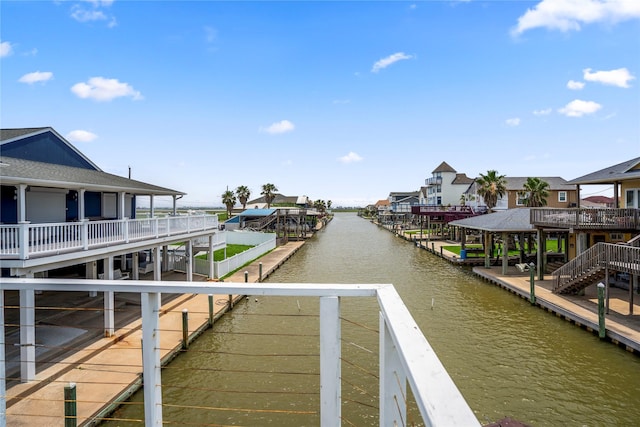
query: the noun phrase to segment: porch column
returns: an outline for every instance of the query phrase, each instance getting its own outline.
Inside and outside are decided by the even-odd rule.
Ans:
[[[208,252],[209,272],[209,278],[211,279],[213,278],[217,278],[215,274],[214,267],[215,264],[214,259],[214,235],[210,235],[208,240],[209,244]]]
[[[98,278],[97,267],[97,261],[93,261],[85,263],[85,275],[87,279],[96,279]],[[89,291],[89,297],[96,297],[97,295],[97,291]]]
[[[36,338],[35,329],[35,291],[31,289],[21,289],[19,292],[20,316],[20,355],[21,377],[21,382],[28,382],[34,380],[36,372],[35,349]],[[28,278],[34,278],[33,273],[28,273],[23,277]]]
[[[17,217],[18,223],[26,222],[26,192],[27,184],[19,184],[17,187]]]
[[[155,216],[154,205],[154,196],[152,195],[150,195],[150,218],[152,218]]]
[[[614,200],[615,206],[613,207],[617,209],[620,208],[619,197],[619,188],[620,182],[614,182],[614,187],[613,185],[614,193]]]
[[[164,245],[163,247],[162,245],[162,271],[169,271],[169,256],[168,245]]]
[[[78,192],[78,220],[81,221],[85,219],[85,194],[86,190],[84,189],[79,189]]]
[[[544,235],[544,230],[538,229],[536,234],[537,252],[537,270],[538,280],[544,280],[544,268],[543,253],[544,247],[543,243]]]
[[[341,340],[340,317],[340,297],[330,296],[328,297],[320,297],[320,371],[321,427],[329,427],[340,425],[341,415],[341,389],[340,385],[341,365]]]
[[[176,216],[177,214],[177,196],[175,195],[172,196],[173,202],[173,216]]]
[[[125,210],[125,192],[118,192],[118,219],[123,219],[126,217]]]
[[[189,238],[185,243],[185,250],[186,272],[186,280],[190,283],[193,279],[193,267],[192,246],[192,242]]]
[[[139,280],[139,252],[137,251],[132,254],[132,279],[135,280]]]
[[[104,333],[105,337],[110,337],[114,335],[115,331],[115,323],[114,314],[115,304],[114,291],[104,291],[104,325],[105,329]],[[104,278],[107,280],[114,280],[114,259],[112,255],[104,260]]]
[[[509,248],[508,241],[508,233],[502,233],[503,246],[502,253],[502,274],[505,275],[507,274],[509,256],[508,255]]]
[[[142,332],[143,336],[142,343],[143,374],[144,390],[144,408],[146,425],[156,427],[162,427],[162,402],[160,344],[160,326],[159,321],[161,302],[161,293],[141,293]]]
[[[161,261],[160,257],[161,255],[161,247],[157,246],[152,249],[152,253],[154,266],[154,280],[156,281],[160,281],[162,280]]]
[[[579,210],[581,207],[581,202],[580,204],[581,199],[580,192],[580,186],[578,183],[576,186],[576,191],[577,197],[576,206]]]
[[[483,231],[484,247],[485,250],[484,263],[485,268],[490,268],[491,258],[492,254],[491,247],[491,235],[489,231]]]

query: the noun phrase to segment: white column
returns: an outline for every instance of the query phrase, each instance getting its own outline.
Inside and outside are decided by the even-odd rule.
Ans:
[[[27,184],[19,184],[17,187],[17,217],[18,223],[25,222],[26,220],[26,192]]]
[[[214,235],[210,235],[208,240],[209,246],[208,251],[209,273],[209,277],[210,279],[217,278],[214,265],[215,265],[214,260]]]
[[[160,341],[159,318],[160,302],[161,298],[159,293],[142,293],[141,298],[142,326],[142,346],[144,397],[145,419],[145,425],[162,427],[162,398],[160,354]]]
[[[385,319],[382,313],[380,313],[379,328],[379,353],[380,360],[379,364],[380,374],[379,390],[380,426],[400,426],[407,420],[405,399],[406,393],[406,376],[402,368],[400,358],[387,327]]]
[[[86,190],[84,189],[79,189],[78,192],[78,217],[79,221],[81,221],[85,219],[85,194]]]
[[[153,255],[154,271],[154,280],[157,281],[161,281],[162,279],[161,262],[161,248],[159,247],[154,247],[152,250]]]
[[[320,297],[320,373],[321,427],[339,426],[341,422],[341,385],[340,381],[341,369],[341,341],[340,318],[340,302],[339,297]]]
[[[507,275],[508,264],[509,256],[508,252],[509,252],[508,240],[509,236],[508,233],[502,233],[503,246],[502,247],[502,275]]]
[[[87,279],[96,279],[98,278],[97,267],[97,261],[92,261],[85,264],[85,268],[86,276]],[[89,297],[97,297],[97,291],[89,291]]]
[[[26,289],[19,290],[20,310],[20,350],[21,372],[21,381],[26,382],[34,380],[36,372],[35,357],[35,294],[34,290]],[[33,274],[28,274],[24,277],[33,278]]]
[[[150,195],[150,212],[149,217],[151,218],[155,217],[154,206],[154,196],[152,195]]]
[[[132,258],[132,279],[135,280],[139,280],[139,252],[137,251],[133,253]]]
[[[192,242],[189,238],[185,243],[185,249],[186,271],[186,281],[193,282],[193,264],[194,260],[192,252]]]
[[[119,192],[118,195],[118,219],[123,219],[127,216],[125,212],[125,192]]]
[[[104,322],[105,332],[104,330],[105,337],[110,337],[114,335],[115,331],[115,321],[114,316],[115,304],[114,291],[106,291],[104,294]],[[107,280],[114,280],[113,257],[112,255],[104,260],[104,278]]]

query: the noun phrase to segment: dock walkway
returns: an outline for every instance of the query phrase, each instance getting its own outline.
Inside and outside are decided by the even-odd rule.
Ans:
[[[72,353],[36,373],[36,380],[28,383],[18,383],[8,388],[6,399],[7,405],[6,416],[8,426],[64,426],[64,387],[75,382],[78,399],[77,410],[77,425],[95,425],[119,404],[141,387],[142,359],[141,342],[142,332],[140,318],[118,329],[113,337],[95,339],[83,348],[74,348]],[[191,340],[209,327],[209,295],[182,294],[162,305],[160,318],[161,338],[161,356],[163,365],[180,353],[182,346],[182,311],[187,308],[189,315],[189,335]],[[262,279],[267,277],[303,246],[304,240],[280,246],[223,280],[232,283],[244,283],[247,270],[247,282],[254,283],[259,281],[259,270],[262,263]],[[220,318],[229,309],[229,295],[214,295],[214,319]],[[174,280],[184,280],[184,276],[166,272]],[[233,295],[232,302],[240,301],[244,295]],[[194,281],[205,281],[206,277],[194,275]]]

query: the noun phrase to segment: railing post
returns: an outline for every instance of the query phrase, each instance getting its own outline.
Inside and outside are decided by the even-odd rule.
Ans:
[[[380,373],[379,392],[380,426],[394,426],[407,425],[405,395],[406,397],[406,379],[397,350],[394,344],[388,329],[384,315],[380,312],[379,321],[379,355],[380,361],[379,365]]]
[[[65,418],[64,423],[65,427],[75,427],[77,424],[77,412],[76,389],[76,383],[70,383],[64,387],[64,408]]]
[[[127,218],[123,218],[123,235],[124,241],[125,243],[129,243],[129,222]]]
[[[24,221],[19,223],[19,253],[20,259],[24,260],[29,259],[29,229],[30,221]]]
[[[160,298],[160,293],[143,293],[141,300],[143,347],[142,345],[143,357],[144,410],[145,412],[145,425],[148,427],[162,427],[162,409],[160,347],[160,329],[159,322]]]
[[[86,219],[82,219],[81,228],[81,232],[82,246],[84,250],[88,250],[89,246],[89,220],[85,218]]]
[[[320,297],[320,396],[321,402],[320,414],[322,427],[341,426],[341,389],[340,385],[341,365],[341,341],[340,318],[340,298],[335,296]]]
[[[21,382],[27,382],[35,379],[36,369],[35,342],[35,291],[32,289],[22,289],[19,291],[20,319],[20,350],[21,372]],[[33,278],[33,274],[28,274],[26,278]]]

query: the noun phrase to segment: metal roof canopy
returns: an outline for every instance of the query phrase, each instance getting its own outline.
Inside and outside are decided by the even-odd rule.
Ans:
[[[537,230],[530,222],[530,208],[515,208],[497,212],[481,215],[459,220],[452,221],[448,224],[460,227],[484,231],[493,232],[508,232],[512,233],[529,232],[533,232]]]

